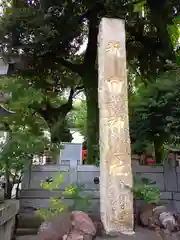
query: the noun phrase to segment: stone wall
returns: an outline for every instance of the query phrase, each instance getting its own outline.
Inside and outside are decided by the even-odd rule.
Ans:
[[[19,209],[19,202],[15,200],[7,200],[3,202],[5,203],[0,204],[0,240],[11,240],[12,235],[15,222],[15,217]]]
[[[61,165],[54,165],[34,166],[31,171],[25,171],[22,183],[22,188],[20,192],[20,210],[23,212],[33,208],[42,208],[48,206],[48,200],[50,196],[59,196],[59,191],[52,191],[54,192],[45,191],[40,188],[40,180],[45,180],[49,177],[54,177],[58,172],[69,171],[71,172],[64,175],[65,179],[65,184],[60,186],[63,190],[67,185],[74,183],[79,184],[84,184],[84,194],[88,193],[92,193],[92,204],[90,210],[94,211],[99,210],[99,185],[95,185],[93,181],[95,177],[99,176],[99,168],[92,166],[75,164],[74,162],[70,162],[66,161]],[[67,204],[73,201],[70,199],[65,199]]]
[[[48,200],[50,196],[59,196],[59,191],[55,191],[51,192],[45,191],[40,188],[40,180],[44,180],[48,177],[55,175],[59,172],[70,170],[70,173],[65,174],[65,184],[61,187],[63,188],[69,184],[73,183],[84,184],[85,188],[84,193],[92,193],[92,211],[99,211],[99,185],[94,184],[94,178],[99,176],[100,172],[98,167],[87,165],[81,165],[73,163],[67,161],[60,165],[54,165],[34,166],[31,171],[25,172],[22,184],[22,189],[20,193],[20,205],[21,211],[25,211],[25,208],[40,208],[48,206]],[[156,181],[157,185],[161,191],[161,198],[162,202],[168,203],[169,205],[180,213],[180,167],[176,167],[171,163],[166,162],[163,166],[138,166],[133,164],[133,175],[144,177]],[[73,201],[70,199],[65,199],[67,203]]]

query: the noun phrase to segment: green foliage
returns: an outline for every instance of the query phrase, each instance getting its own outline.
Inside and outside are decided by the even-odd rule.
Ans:
[[[60,194],[59,197],[55,198],[51,197],[49,200],[49,205],[51,206],[47,209],[38,209],[36,213],[46,220],[53,216],[57,216],[60,212],[71,210],[70,211],[76,210],[83,211],[88,211],[88,209],[90,205],[91,196],[90,194],[84,195],[83,193],[83,189],[84,189],[83,185],[77,186],[73,184],[69,184]],[[68,172],[63,172],[63,173],[56,175],[55,178],[50,177],[45,181],[41,181],[41,187],[45,190],[49,191],[58,190],[60,191],[62,184],[64,184],[64,174],[68,174]],[[65,201],[64,200],[66,197],[72,199],[73,201],[71,205],[66,205]]]
[[[0,86],[1,91],[9,93],[11,96],[10,100],[5,104],[7,108],[15,112],[15,114],[4,117],[2,115],[0,121],[4,123],[6,127],[5,131],[8,131],[9,138],[0,155],[0,163],[1,175],[5,175],[7,181],[9,181],[14,184],[21,180],[21,177],[24,170],[34,158],[43,155],[41,154],[46,154],[46,156],[52,156],[52,153],[59,152],[60,144],[53,144],[50,139],[49,128],[46,122],[42,117],[36,110],[35,106],[37,106],[43,102],[44,96],[43,92],[33,87],[33,85],[28,82],[26,78],[20,78],[15,77],[9,78],[5,78],[1,79]]]
[[[173,25],[169,25],[168,28],[169,33],[170,35],[171,41],[174,47],[177,47],[178,43],[179,45],[180,33],[180,24],[178,24],[174,23]]]
[[[150,179],[142,178],[134,178],[133,184],[133,188],[131,189],[134,194],[134,196],[143,200],[147,202],[148,203],[158,203],[160,200],[160,190],[155,186],[155,182],[148,180]]]
[[[81,134],[85,137],[86,140],[87,138],[87,134],[86,130],[87,130],[86,126],[87,120],[86,122],[87,116],[87,106],[86,101],[82,100],[79,105],[76,109],[75,117],[76,121],[75,120],[75,125],[79,130]]]
[[[162,150],[164,144],[170,143],[172,144],[173,139],[177,139],[179,124],[180,114],[179,101],[180,97],[179,93],[180,85],[179,70],[174,71],[170,71],[165,73],[158,78],[156,82],[150,83],[146,86],[141,85],[141,86],[136,92],[130,100],[130,126],[132,141],[136,147],[135,151],[139,152],[139,149],[144,149],[150,144],[154,144],[154,147]]]
[[[100,161],[98,157],[95,162],[95,166],[99,167],[100,165]]]
[[[172,20],[172,24],[168,26],[168,29],[170,37],[172,43],[174,48],[177,49],[178,45],[179,47],[180,31],[180,17],[178,16],[177,16]]]
[[[142,12],[144,9],[144,5],[146,4],[146,0],[137,1],[135,0],[134,3],[134,12]]]
[[[71,211],[75,210],[79,211],[83,211],[87,212],[90,206],[90,201],[92,197],[91,194],[88,194],[84,195],[83,193],[84,187],[83,185],[77,186],[73,184],[71,184],[65,189],[64,194],[67,197],[69,197],[73,199],[73,204],[69,207],[68,207]]]
[[[17,151],[17,157],[21,152],[28,155],[28,156],[34,154],[35,155],[40,153],[51,148],[56,148],[55,143],[51,145],[49,133],[49,128],[47,123],[42,117],[36,110],[36,108],[39,104],[43,105],[43,101],[45,96],[43,91],[37,89],[30,85],[27,79],[19,78],[5,78],[1,80],[0,86],[1,90],[10,94],[11,94],[11,98],[5,106],[15,112],[15,114],[7,117],[1,117],[1,121],[5,123],[8,127],[8,131],[10,132],[10,139],[9,143],[10,147],[12,153]]]
[[[180,11],[179,0],[159,1],[148,1],[142,0],[124,1],[114,0],[78,1],[13,1],[13,5],[7,6],[7,1],[2,1],[4,13],[1,17],[0,28],[0,36],[2,40],[2,45],[7,46],[8,41],[8,49],[5,54],[7,58],[21,50],[22,50],[23,64],[31,67],[19,70],[18,74],[29,76],[31,80],[28,81],[32,84],[32,77],[35,78],[33,82],[35,87],[43,89],[45,94],[51,93],[52,95],[61,93],[62,88],[69,87],[73,87],[77,85],[77,78],[71,73],[70,69],[82,78],[82,83],[87,93],[89,89],[96,91],[98,78],[96,73],[97,69],[96,63],[97,45],[96,41],[100,19],[103,17],[114,17],[126,20],[127,52],[127,58],[129,62],[134,61],[134,68],[140,77],[141,81],[147,85],[150,81],[156,81],[156,76],[166,69],[165,59],[174,59],[175,46],[177,42],[177,28],[168,24],[174,20],[173,24],[179,23],[179,17],[174,18],[174,11],[178,17]],[[52,137],[53,141],[62,141],[57,136],[62,136],[65,117],[71,106],[62,111],[61,105],[56,106],[52,106],[51,101],[43,101],[38,111],[48,123],[50,128],[55,125],[55,136]],[[88,132],[89,126],[80,125],[83,134],[88,138],[88,143],[89,153],[93,152],[94,145],[98,142],[98,130],[93,135],[91,130]],[[148,142],[152,135],[153,130],[150,127],[149,120],[153,120],[154,117],[149,118],[145,112],[145,127],[144,134],[142,134],[142,128],[139,130],[141,119],[138,119],[137,128],[141,136],[147,135]],[[87,37],[88,46],[85,52],[79,57],[77,53],[84,40]],[[94,122],[98,124],[98,109],[92,116],[88,123]],[[91,102],[95,102],[93,109],[98,108],[97,104],[98,100],[92,93]],[[165,138],[161,130],[161,137],[163,143]],[[143,17],[142,10],[145,7],[146,14]],[[88,28],[93,30],[92,34],[88,34]],[[179,63],[179,57],[176,53],[176,59]],[[55,124],[61,119],[61,124]],[[140,139],[144,143],[144,137]],[[169,33],[167,30],[168,25],[169,27]],[[84,126],[88,129],[84,130]]]

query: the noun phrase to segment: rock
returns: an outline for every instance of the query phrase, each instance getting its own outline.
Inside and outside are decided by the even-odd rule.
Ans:
[[[177,232],[180,238],[180,214],[173,214],[173,215],[175,218],[177,225]]]
[[[172,213],[168,212],[164,212],[160,214],[159,217],[160,224],[166,229],[167,229],[171,232],[173,232],[175,229],[177,225],[176,221]]]
[[[154,228],[154,230],[160,229],[164,229],[167,230],[166,234],[163,232],[164,235],[167,235],[167,232],[171,233],[173,232],[177,232],[180,228],[178,221],[178,216],[168,211],[168,209],[164,206],[155,206],[151,204],[147,204],[142,206],[141,207],[139,215],[140,222],[142,225],[147,227],[151,229],[152,228]]]
[[[55,217],[48,221],[43,222],[39,229],[38,234],[38,240],[62,240],[60,239],[67,240],[92,240],[96,234],[96,229],[90,217],[86,213],[79,211],[74,211],[71,213],[61,213],[59,216]]]
[[[153,209],[153,218],[156,219],[157,222],[156,223],[162,228],[166,229],[168,233],[169,232],[171,233],[173,232],[177,232],[179,230],[178,215],[174,214],[173,213],[173,212],[168,211],[168,209],[164,206],[159,206]]]
[[[38,231],[38,240],[61,240],[64,235],[70,232],[72,227],[71,218],[71,213],[67,212],[63,212],[65,213],[62,213],[58,216],[54,217],[48,221],[43,222],[40,227]]]
[[[88,239],[92,239],[96,234],[96,230],[95,226],[92,221],[90,217],[86,213],[79,211],[73,211],[71,215],[72,217],[72,223],[73,229],[75,229],[79,231],[80,232],[85,236],[90,236],[92,237]]]
[[[63,240],[84,240],[84,236],[83,235],[79,230],[73,229],[72,230],[69,234],[65,234],[62,239]]]
[[[154,209],[156,205],[152,204],[144,204],[140,206],[138,210],[138,219],[139,217],[138,221],[140,224],[146,227],[150,227],[148,228],[152,227],[150,226],[151,224],[153,213],[153,209]]]
[[[102,222],[100,216],[96,215],[93,216],[92,214],[91,218],[93,222],[96,229],[96,236],[103,236],[105,231],[104,232],[104,227]]]

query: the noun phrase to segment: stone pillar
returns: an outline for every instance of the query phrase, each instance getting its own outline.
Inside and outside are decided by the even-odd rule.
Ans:
[[[127,186],[132,187],[131,154],[129,132],[128,103],[128,89],[127,78],[126,61],[125,34],[124,21],[117,19],[111,19],[103,18],[100,25],[99,38],[98,58],[99,64],[99,100],[100,122],[100,194],[101,218],[107,234],[118,233],[133,234],[133,197],[131,192]]]

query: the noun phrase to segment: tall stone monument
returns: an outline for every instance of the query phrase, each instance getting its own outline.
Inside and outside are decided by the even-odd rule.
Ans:
[[[131,154],[129,132],[128,105],[128,89],[127,80],[126,59],[125,36],[124,20],[103,18],[100,25],[99,36],[98,58],[99,64],[99,100],[100,122],[100,194],[101,216],[104,227],[107,233],[116,233],[133,234],[133,197],[131,192],[128,187],[132,187]]]

